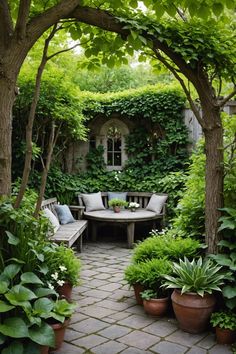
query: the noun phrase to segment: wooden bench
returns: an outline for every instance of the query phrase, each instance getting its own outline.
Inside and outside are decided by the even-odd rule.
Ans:
[[[161,222],[161,226],[165,226],[166,208],[166,202],[162,209],[161,213],[158,214],[152,211],[146,210],[146,208],[153,193],[145,192],[128,192],[126,200],[128,202],[134,202],[139,203],[140,207],[133,213],[128,210],[124,210],[119,213],[115,213],[110,209],[108,209],[108,192],[101,192],[103,203],[106,209],[104,210],[100,210],[87,212],[85,211],[83,215],[84,218],[90,221],[92,230],[92,240],[95,241],[96,240],[97,228],[100,223],[110,223],[114,224],[118,223],[127,225],[127,239],[128,247],[131,248],[134,242],[134,237],[135,225],[138,223],[151,221],[153,228],[156,228],[156,224],[157,220]],[[79,193],[78,198],[79,208],[85,208],[82,195]],[[168,196],[167,194],[161,193],[154,193],[161,196]]]
[[[49,238],[56,243],[65,243],[68,247],[72,247],[72,245],[76,242],[77,249],[80,253],[82,250],[82,240],[83,234],[87,229],[88,222],[85,220],[79,220],[81,217],[81,211],[84,209],[77,206],[69,206],[72,213],[76,220],[75,222],[66,224],[64,225],[60,225],[59,229],[56,231],[54,235]],[[56,198],[52,198],[43,201],[41,207],[42,210],[46,208],[50,209],[57,218],[57,215],[55,209],[55,205],[58,204]]]

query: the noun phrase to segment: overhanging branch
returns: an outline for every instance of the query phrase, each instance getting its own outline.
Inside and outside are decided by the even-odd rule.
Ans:
[[[179,82],[181,85],[183,89],[191,107],[191,108],[199,123],[202,127],[204,126],[204,122],[193,100],[192,99],[190,92],[185,84],[183,79],[180,76],[174,67],[157,51],[159,50],[154,49],[155,57],[156,55],[157,59],[161,61],[172,73]]]
[[[235,95],[236,95],[236,86],[235,86],[233,91],[227,96],[225,98],[219,102],[219,107],[223,107],[227,102],[228,101]]]

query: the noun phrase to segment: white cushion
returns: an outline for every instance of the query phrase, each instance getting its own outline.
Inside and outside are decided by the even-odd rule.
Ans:
[[[167,199],[167,196],[162,196],[154,194],[151,197],[149,202],[146,208],[146,210],[149,210],[154,212],[158,214],[160,214]]]
[[[105,208],[103,204],[102,198],[101,196],[101,192],[97,192],[99,193],[83,194],[82,195],[83,201],[85,205],[86,210],[87,212],[92,211],[100,210],[104,210]]]
[[[48,219],[52,225],[52,226],[54,230],[54,234],[57,231],[60,226],[59,222],[57,218],[51,210],[47,208],[46,208],[44,209],[43,210],[43,215],[48,218]]]

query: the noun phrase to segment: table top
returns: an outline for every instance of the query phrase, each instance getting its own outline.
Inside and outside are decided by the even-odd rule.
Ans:
[[[119,213],[115,213],[112,209],[104,209],[106,210],[102,210],[87,212],[84,213],[85,218],[93,220],[97,220],[115,222],[135,222],[153,220],[157,219],[162,217],[162,214],[157,214],[151,211],[144,209],[138,209],[134,212],[125,209],[120,211]]]

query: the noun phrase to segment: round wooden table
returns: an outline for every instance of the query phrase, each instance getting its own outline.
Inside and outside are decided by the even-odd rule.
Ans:
[[[157,214],[151,211],[144,209],[137,209],[134,213],[129,210],[122,209],[120,213],[116,213],[111,209],[102,210],[89,212],[84,212],[84,217],[87,219],[92,221],[91,226],[92,224],[92,240],[96,242],[97,226],[97,222],[118,223],[127,224],[127,236],[128,248],[132,248],[134,241],[134,236],[135,224],[139,222],[144,222],[153,220],[154,222],[158,219],[163,217],[163,214]]]

